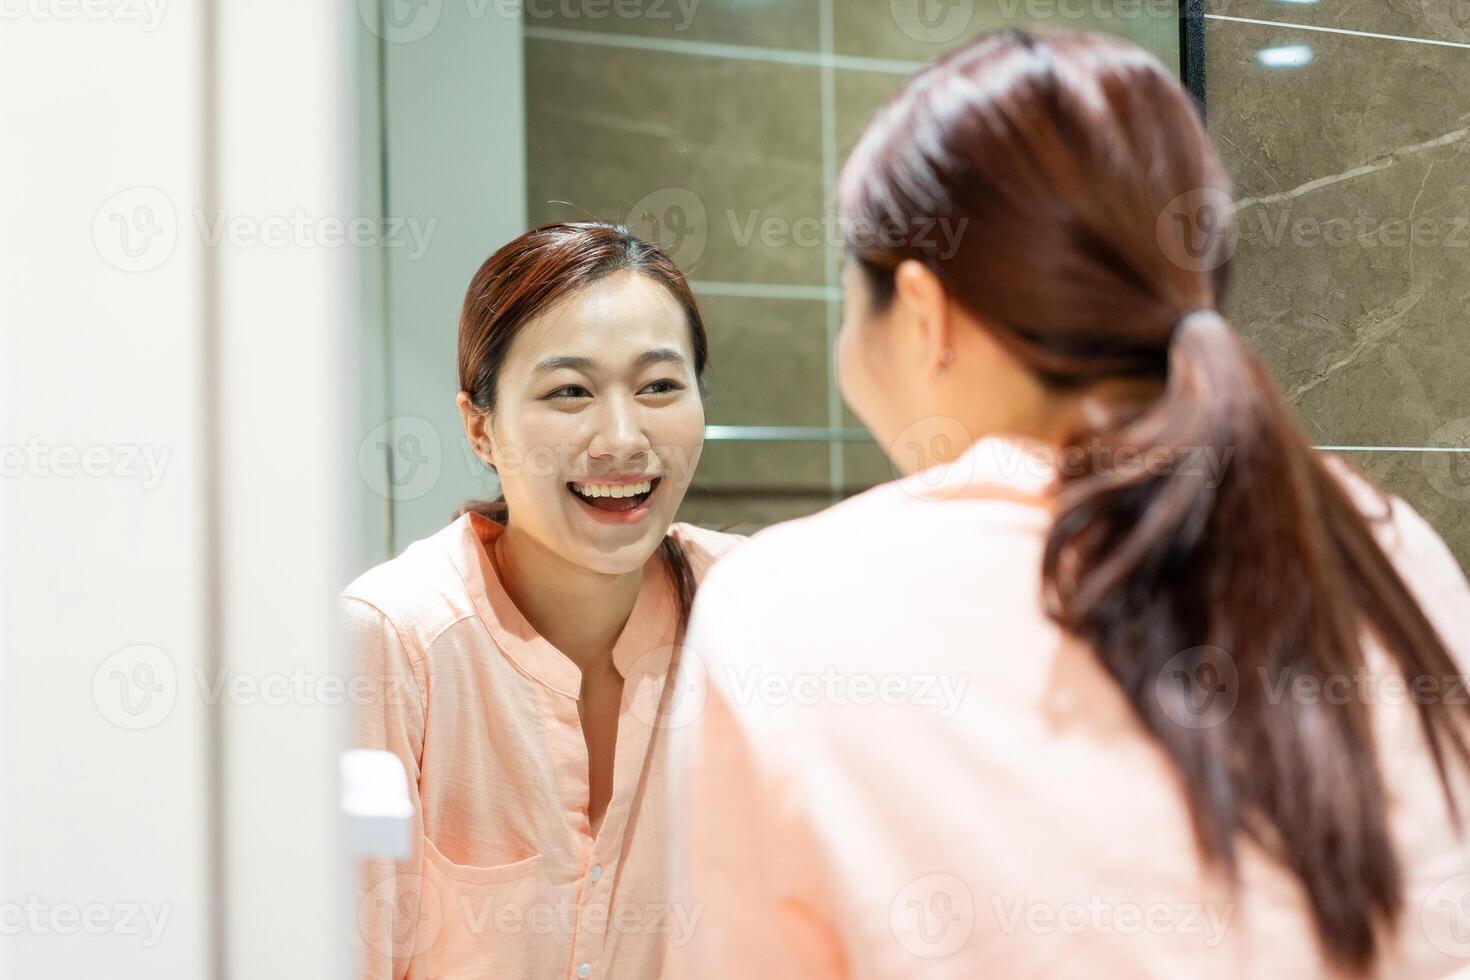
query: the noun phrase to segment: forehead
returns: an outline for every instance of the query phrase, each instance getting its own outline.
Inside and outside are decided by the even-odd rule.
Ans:
[[[684,309],[660,281],[625,269],[576,291],[526,323],[514,342],[508,356],[507,370],[528,372],[542,357],[568,354],[592,356],[614,367],[653,347],[672,347],[680,351],[692,362],[689,328]]]

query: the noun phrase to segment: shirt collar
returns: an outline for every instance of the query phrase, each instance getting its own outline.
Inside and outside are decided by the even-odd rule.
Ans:
[[[954,498],[999,497],[1043,505],[1050,499],[1059,468],[1059,451],[1052,445],[1022,436],[1006,434],[983,437],[966,448],[954,459],[912,474],[899,481],[900,485],[916,498],[937,500]]]
[[[504,526],[477,513],[466,513],[445,529],[444,542],[450,558],[463,581],[478,614],[501,651],[523,671],[550,689],[574,699],[579,697],[582,671],[572,660],[535,631],[505,591],[487,551]],[[666,672],[670,660],[677,611],[662,558],[656,551],[644,566],[642,580],[633,608],[612,652],[613,667],[626,679],[636,670],[641,674]]]

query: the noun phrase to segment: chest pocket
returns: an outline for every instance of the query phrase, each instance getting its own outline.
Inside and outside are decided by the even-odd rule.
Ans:
[[[487,978],[520,978],[526,976],[530,938],[530,911],[536,896],[541,855],[535,855],[511,864],[485,867],[456,864],[445,857],[429,838],[423,837],[423,881],[426,917],[419,928],[438,928],[432,940],[423,940],[417,960],[428,969],[421,975],[449,980],[483,980]]]

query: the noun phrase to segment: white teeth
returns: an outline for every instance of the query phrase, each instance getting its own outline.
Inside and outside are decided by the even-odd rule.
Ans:
[[[624,497],[651,492],[652,481],[646,481],[638,484],[626,485],[573,484],[574,489],[581,495],[589,497]]]

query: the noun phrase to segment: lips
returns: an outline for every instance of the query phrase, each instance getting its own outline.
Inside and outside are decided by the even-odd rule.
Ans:
[[[634,523],[647,514],[649,501],[659,488],[661,476],[634,482],[626,480],[615,482],[577,481],[566,484],[569,493],[589,515],[605,523]]]

